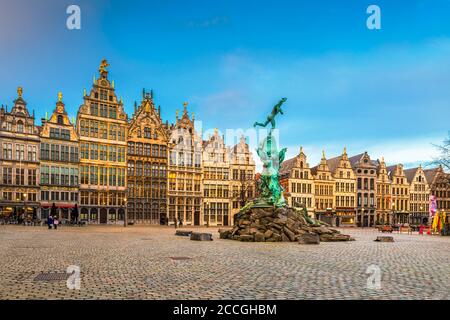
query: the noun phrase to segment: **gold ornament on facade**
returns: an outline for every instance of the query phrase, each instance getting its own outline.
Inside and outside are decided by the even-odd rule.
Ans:
[[[23,90],[23,89],[20,85],[17,89],[17,93],[19,98],[22,98]]]

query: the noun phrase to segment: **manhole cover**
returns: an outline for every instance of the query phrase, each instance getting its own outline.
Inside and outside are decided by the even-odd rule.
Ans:
[[[170,259],[178,261],[179,260],[190,260],[193,258],[187,257],[170,257]]]
[[[54,281],[64,281],[68,279],[70,275],[71,274],[63,273],[41,273],[34,278],[34,281],[49,281],[47,282]]]

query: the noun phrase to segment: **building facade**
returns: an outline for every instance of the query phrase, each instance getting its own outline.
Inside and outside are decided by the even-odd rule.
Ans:
[[[167,125],[163,125],[160,115],[160,107],[156,108],[153,99],[153,92],[147,93],[143,91],[142,102],[138,108],[137,106],[129,124],[127,144],[127,206],[128,222],[139,224],[166,224],[167,220],[167,196],[168,148],[168,142],[169,138]]]
[[[392,208],[394,223],[409,223],[409,194],[410,186],[407,178],[404,171],[402,163],[397,165],[391,166],[387,168],[389,176],[392,182]]]
[[[409,190],[409,197],[410,195],[409,204],[409,223],[417,225],[421,225],[422,224],[427,225],[429,220],[429,208],[430,188],[428,183],[424,172],[421,166],[420,167],[404,170],[404,172],[410,185]]]
[[[71,122],[65,109],[65,105],[62,100],[62,94],[59,93],[55,109],[49,119],[42,119],[42,125],[40,135],[40,200],[41,210],[40,214],[41,218],[48,218],[52,207],[57,211],[51,213],[60,219],[72,221],[74,217],[71,214],[75,207],[78,206],[79,196],[79,144],[78,135],[74,126]]]
[[[431,169],[424,170],[424,173],[430,188],[431,195],[435,196],[436,200],[437,208],[438,212],[450,212],[450,174],[445,172],[441,166]],[[431,223],[431,221],[428,222]]]
[[[377,189],[376,200],[377,205],[376,214],[376,223],[381,224],[393,224],[392,205],[392,195],[391,182],[384,159],[383,157],[380,162],[378,160],[376,185]]]
[[[315,217],[315,187],[314,180],[306,155],[301,146],[299,154],[295,157],[287,160],[283,162],[280,171],[280,183],[284,189],[284,194],[287,204],[292,207],[298,207],[302,205],[306,207],[308,213],[311,217]]]
[[[356,175],[357,181],[357,185],[356,189],[357,193],[356,212],[356,222],[358,227],[371,227],[375,225],[376,201],[376,197],[377,163],[371,160],[367,152],[348,158]]]
[[[194,115],[190,119],[187,109],[187,103],[184,103],[183,116],[179,118],[177,110],[176,119],[176,123],[171,126],[170,131],[169,150],[168,201],[169,224],[178,223],[185,225],[200,225],[204,223],[201,212],[203,194],[202,185],[202,140],[195,130],[194,123]]]
[[[255,164],[252,153],[246,141],[244,136],[242,136],[237,144],[229,149],[230,167],[230,176],[231,214],[231,218],[229,222],[231,226],[234,222],[234,215],[239,212],[241,208],[255,197],[256,190],[255,179]]]
[[[329,223],[334,226],[335,222],[335,200],[334,196],[335,190],[335,182],[332,174],[328,166],[324,151],[323,150],[321,161],[319,165],[311,169],[311,172],[314,178],[315,200],[315,212],[316,218],[325,222]]]
[[[126,172],[127,166],[126,162],[127,134],[127,115],[124,111],[122,101],[116,97],[114,82],[108,79],[107,62],[103,60],[99,70],[100,77],[95,79],[89,94],[84,94],[84,103],[80,106],[77,116],[77,127],[80,143],[80,219],[102,224],[124,222],[126,205]]]
[[[223,136],[220,135],[216,128],[208,140],[203,142],[203,223],[210,226],[226,226],[230,224],[230,211],[231,207],[230,196],[230,163],[227,149],[225,145]]]
[[[38,214],[39,202],[39,129],[35,124],[34,112],[30,115],[26,102],[23,98],[23,91],[20,86],[17,91],[17,97],[14,101],[14,105],[10,112],[3,105],[0,109],[0,148],[1,152],[0,163],[1,176],[0,185],[0,212],[2,216],[6,218],[22,220],[25,219],[36,219]]]
[[[356,226],[356,177],[349,160],[346,148],[344,148],[342,155],[327,161],[328,166],[333,176],[335,183],[334,193],[336,216],[336,226]]]

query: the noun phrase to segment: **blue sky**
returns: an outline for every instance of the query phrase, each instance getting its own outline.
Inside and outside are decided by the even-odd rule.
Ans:
[[[128,114],[132,113],[134,101],[140,99],[142,88],[154,89],[156,103],[161,105],[163,120],[174,121],[175,112],[187,100],[205,129],[218,127],[221,131],[232,128],[248,129],[255,120],[262,120],[281,97],[288,97],[284,116],[279,119],[281,145],[288,146],[288,157],[298,153],[299,146],[303,145],[312,166],[318,163],[323,148],[329,156],[339,155],[345,145],[351,155],[367,150],[375,158],[384,156],[389,163],[401,162],[409,165],[428,161],[436,152],[431,143],[441,143],[449,131],[450,100],[450,0],[419,1],[382,1],[378,0],[314,1],[193,1],[134,1],[0,0],[0,104],[12,104],[18,84],[24,87],[24,97],[39,119],[53,110],[58,91],[62,91],[69,114],[74,117],[82,100],[83,87],[89,88],[100,61],[104,57],[110,61],[110,77],[115,80],[117,94],[123,97]],[[366,29],[366,8],[371,4],[380,5],[382,17],[382,29],[374,31]],[[66,7],[77,3],[81,9],[82,29],[69,31],[66,27]]]

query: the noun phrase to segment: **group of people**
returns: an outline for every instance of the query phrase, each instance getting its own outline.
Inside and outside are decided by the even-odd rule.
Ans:
[[[58,225],[59,225],[59,221],[57,217],[52,217],[50,214],[49,217],[48,216],[47,221],[48,229],[53,229],[51,228],[57,229]]]

